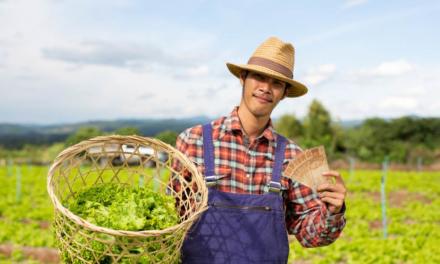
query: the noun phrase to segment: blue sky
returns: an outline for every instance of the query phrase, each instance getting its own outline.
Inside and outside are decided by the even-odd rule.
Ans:
[[[318,99],[329,109],[335,119],[348,120],[375,116],[394,117],[405,115],[440,116],[440,80],[439,1],[377,1],[359,0],[337,1],[148,1],[120,0],[114,1],[58,0],[0,0],[0,122],[29,123],[66,123],[96,119],[186,117],[201,115],[215,117],[228,114],[240,101],[241,89],[238,82],[226,69],[225,62],[245,63],[256,47],[269,36],[275,36],[292,43],[296,47],[295,79],[309,86],[309,93],[303,97],[283,100],[273,113],[274,118],[285,113],[295,113],[298,117],[303,117],[311,100]]]

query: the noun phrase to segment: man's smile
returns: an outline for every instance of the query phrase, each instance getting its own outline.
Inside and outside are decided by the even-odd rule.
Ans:
[[[251,95],[253,95],[253,97],[255,97],[259,102],[264,103],[272,103],[273,101],[270,97],[262,95],[258,95],[255,93]]]

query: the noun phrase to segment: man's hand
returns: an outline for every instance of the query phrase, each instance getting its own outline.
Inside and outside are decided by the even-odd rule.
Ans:
[[[346,189],[345,185],[341,176],[338,172],[334,171],[329,171],[321,174],[326,177],[334,177],[335,183],[333,184],[325,183],[318,186],[317,190],[318,194],[322,201],[326,203],[327,207],[332,214],[336,214],[340,212],[344,203],[345,198],[346,194]]]

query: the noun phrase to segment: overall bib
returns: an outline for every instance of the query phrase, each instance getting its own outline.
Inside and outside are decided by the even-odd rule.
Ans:
[[[278,134],[275,155],[275,159],[272,176],[272,180],[267,186],[279,192],[267,192],[263,194],[239,194],[218,191],[215,187],[208,188],[208,209],[192,227],[185,238],[182,249],[182,263],[235,263],[239,264],[254,263],[287,263],[289,248],[285,220],[283,200],[280,194],[280,182],[285,148],[287,140]],[[212,129],[211,124],[203,125],[203,138],[205,173],[205,179],[214,176],[214,147],[212,139]]]

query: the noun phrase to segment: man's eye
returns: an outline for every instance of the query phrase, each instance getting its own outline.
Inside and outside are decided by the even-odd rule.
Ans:
[[[254,78],[258,80],[262,80],[263,78],[263,76],[259,74],[254,74]]]
[[[285,83],[279,82],[274,82],[274,86],[277,88],[283,88],[284,84]]]

